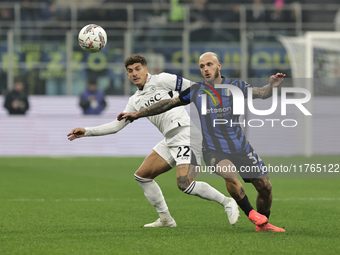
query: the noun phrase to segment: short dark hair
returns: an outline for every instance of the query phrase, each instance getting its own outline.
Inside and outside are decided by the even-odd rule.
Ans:
[[[144,66],[148,65],[147,64],[147,62],[145,58],[145,57],[141,56],[143,55],[138,54],[134,54],[130,56],[125,60],[125,67],[127,70],[127,66],[132,65],[136,63],[140,63]]]

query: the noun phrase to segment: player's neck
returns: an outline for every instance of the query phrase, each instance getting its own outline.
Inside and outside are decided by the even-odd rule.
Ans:
[[[222,77],[221,76],[219,77],[214,80],[214,84],[221,84],[222,82]]]
[[[135,85],[138,89],[139,90],[143,90],[144,87],[147,82],[146,81],[142,84],[135,84]]]
[[[221,78],[223,77],[218,77],[216,78],[212,81],[206,83],[213,87],[216,85],[214,84],[221,84],[223,79]]]

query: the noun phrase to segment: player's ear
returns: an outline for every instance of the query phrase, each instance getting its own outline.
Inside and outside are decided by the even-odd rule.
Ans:
[[[221,70],[221,62],[218,62],[218,69]]]
[[[149,70],[147,66],[146,68],[146,71],[149,72],[148,70]]]

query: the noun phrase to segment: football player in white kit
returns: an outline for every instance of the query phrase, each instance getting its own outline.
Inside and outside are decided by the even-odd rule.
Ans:
[[[176,227],[177,225],[175,221],[171,216],[161,190],[154,178],[163,173],[167,172],[175,166],[177,166],[177,182],[178,188],[187,194],[194,195],[202,198],[220,203],[224,208],[228,216],[230,224],[233,225],[238,221],[239,213],[238,206],[235,200],[224,195],[205,182],[199,181],[193,181],[196,175],[195,166],[200,165],[201,151],[201,140],[197,139],[190,140],[190,131],[192,132],[190,124],[190,119],[184,107],[178,107],[158,115],[147,117],[159,130],[163,134],[165,138],[156,145],[153,150],[145,159],[134,175],[135,179],[143,190],[146,197],[150,203],[154,206],[160,216],[155,222],[144,225],[144,227]],[[167,73],[162,73],[158,75],[152,75],[148,73],[147,61],[143,56],[136,54],[129,57],[125,60],[125,65],[129,79],[135,84],[138,89],[130,98],[124,112],[136,112],[158,101],[180,95],[179,92],[189,87],[191,82],[179,76]],[[115,121],[97,127],[75,128],[68,135],[68,139],[71,141],[77,138],[113,134],[125,127],[131,121]],[[193,140],[199,140],[197,143],[193,144]]]

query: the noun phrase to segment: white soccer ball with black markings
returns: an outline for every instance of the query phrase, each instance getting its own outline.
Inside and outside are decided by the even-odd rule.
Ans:
[[[107,35],[105,31],[102,27],[95,24],[91,24],[84,26],[79,33],[78,37],[78,41],[81,48],[86,51],[92,53],[94,53],[98,52],[104,48],[107,42]]]

